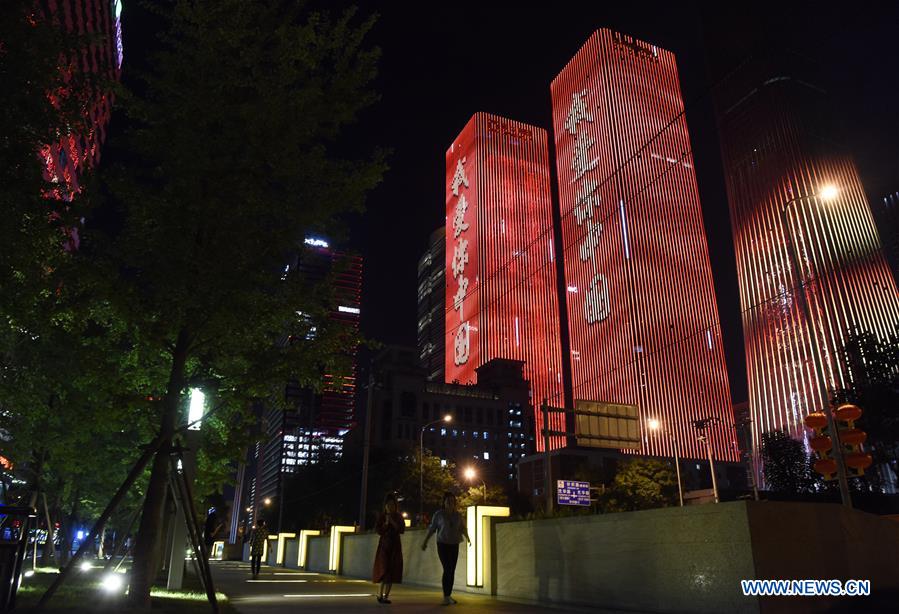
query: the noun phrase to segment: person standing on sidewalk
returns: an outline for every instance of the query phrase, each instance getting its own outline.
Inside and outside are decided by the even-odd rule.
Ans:
[[[442,579],[442,585],[444,597],[442,605],[449,605],[457,603],[451,596],[459,552],[459,544],[465,539],[470,547],[471,543],[462,515],[457,508],[457,501],[455,495],[450,492],[446,492],[443,497],[443,507],[435,513],[421,547],[424,552],[432,535],[436,533],[437,549],[443,570]]]
[[[403,565],[403,555],[400,535],[404,533],[405,525],[403,518],[398,511],[398,503],[395,495],[391,493],[385,498],[384,509],[377,520],[376,529],[380,536],[373,567],[372,582],[381,584],[377,600],[381,604],[391,604],[389,597],[393,583],[402,583]]]
[[[251,559],[251,568],[253,580],[257,578],[261,569],[261,561],[265,547],[269,534],[265,520],[261,520],[253,530],[251,541],[250,553]]]

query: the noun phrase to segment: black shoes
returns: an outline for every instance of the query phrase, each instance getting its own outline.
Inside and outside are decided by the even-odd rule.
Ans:
[[[378,595],[377,600],[378,602],[384,604],[390,604],[392,603],[388,598],[379,596]]]

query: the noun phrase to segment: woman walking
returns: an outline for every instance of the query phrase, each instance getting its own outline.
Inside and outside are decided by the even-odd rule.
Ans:
[[[377,600],[381,604],[391,604],[389,596],[393,583],[402,583],[403,563],[402,547],[400,535],[404,532],[405,526],[404,521],[398,510],[396,496],[391,493],[385,498],[384,509],[377,520],[376,529],[380,536],[373,567],[372,579],[374,583],[381,583]]]
[[[470,546],[471,543],[466,526],[458,509],[455,494],[446,491],[443,498],[443,507],[434,514],[429,528],[421,547],[423,551],[426,550],[428,542],[433,534],[437,533],[437,551],[443,569],[442,580],[442,585],[444,597],[442,605],[451,605],[457,602],[451,597],[459,551],[459,545],[464,538]]]
[[[261,569],[261,561],[265,547],[269,534],[265,520],[260,520],[256,527],[253,529],[250,552],[251,556],[251,570],[253,579],[257,578]]]

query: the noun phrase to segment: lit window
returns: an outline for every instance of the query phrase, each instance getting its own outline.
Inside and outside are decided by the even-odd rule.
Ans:
[[[445,428],[441,428],[440,431],[441,436],[446,436],[447,434],[447,429]]]
[[[441,459],[440,462],[440,466],[442,467],[446,467],[447,465],[447,460],[445,459]]]
[[[490,460],[490,453],[485,451],[483,455],[484,460]]]

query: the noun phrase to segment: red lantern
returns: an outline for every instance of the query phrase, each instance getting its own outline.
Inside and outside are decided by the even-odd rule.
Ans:
[[[832,442],[831,438],[827,435],[822,434],[811,438],[810,442],[810,447],[817,452],[825,452],[829,451],[832,447]]]
[[[830,479],[830,477],[837,472],[837,464],[835,460],[831,458],[823,458],[815,461],[814,466],[815,471],[825,476],[825,479]]]
[[[862,412],[861,408],[853,404],[843,404],[834,411],[835,418],[840,421],[853,422],[862,416]]]
[[[863,444],[865,441],[867,436],[866,432],[856,428],[849,429],[840,430],[840,440],[844,445],[851,446],[857,446]]]
[[[855,470],[862,472],[869,467],[870,467],[873,461],[871,455],[863,452],[853,452],[845,454],[844,458],[846,465]]]
[[[823,412],[815,412],[807,415],[804,421],[806,427],[815,430],[817,430],[825,428],[827,424],[827,418]]]

